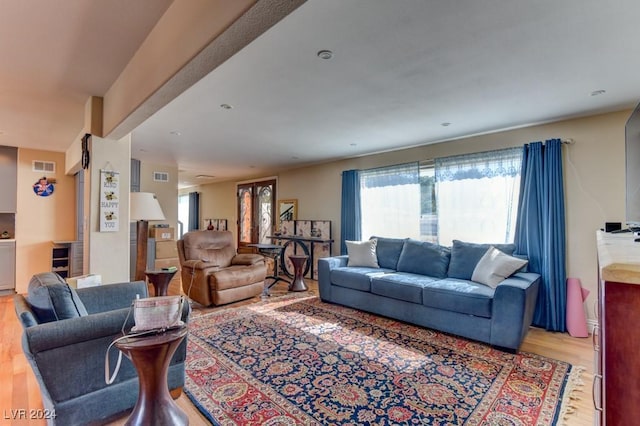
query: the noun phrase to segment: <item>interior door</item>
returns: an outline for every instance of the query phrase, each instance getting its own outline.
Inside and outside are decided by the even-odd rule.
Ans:
[[[242,184],[238,185],[238,248],[246,248],[248,244],[263,243],[270,243],[271,241],[268,236],[272,234],[275,223],[274,213],[275,211],[275,180],[262,181]]]

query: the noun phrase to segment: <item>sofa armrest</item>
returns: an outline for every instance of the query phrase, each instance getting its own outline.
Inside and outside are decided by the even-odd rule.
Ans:
[[[540,275],[536,273],[522,272],[515,274],[501,282],[496,288],[493,300],[493,305],[491,335],[491,345],[517,350],[525,336],[532,322],[537,298],[540,279]]]
[[[321,300],[328,302],[333,302],[331,291],[331,270],[341,267],[346,267],[348,263],[348,256],[343,255],[341,256],[327,257],[318,259],[318,286]]]
[[[143,281],[130,282],[113,284],[106,284],[98,286],[85,288],[76,290],[77,293],[89,314],[93,314],[112,311],[119,309],[130,307],[134,299],[139,295],[140,298],[148,297],[148,289],[147,284]]]
[[[38,321],[30,306],[22,294],[16,294],[13,299],[14,301],[14,306],[16,314],[21,323],[23,328],[26,328],[34,326],[38,324]]]
[[[238,254],[233,257],[231,261],[231,265],[252,265],[264,262],[264,256],[258,254],[246,253]]]

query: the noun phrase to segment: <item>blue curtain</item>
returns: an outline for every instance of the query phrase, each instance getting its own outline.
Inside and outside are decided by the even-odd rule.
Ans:
[[[542,278],[537,301],[533,324],[551,331],[566,331],[566,266],[564,191],[562,163],[562,143],[560,139],[554,139],[544,142],[535,142],[524,146],[523,151],[521,187],[515,241],[518,253],[528,254],[530,271],[539,272]]]
[[[342,173],[342,190],[341,213],[341,254],[347,254],[345,240],[350,240],[357,241],[361,239],[361,220],[360,197],[360,179],[358,170],[349,170]]]
[[[189,223],[188,230],[190,231],[199,230],[200,215],[199,196],[199,192],[191,192],[187,195],[189,195]]]

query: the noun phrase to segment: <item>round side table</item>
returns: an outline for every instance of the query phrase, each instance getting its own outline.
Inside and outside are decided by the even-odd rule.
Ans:
[[[306,261],[308,260],[309,256],[305,255],[290,255],[289,258],[293,264],[294,270],[294,278],[290,285],[288,289],[290,291],[307,291],[308,289],[303,277],[304,271],[304,266]]]
[[[153,270],[146,270],[145,273],[149,281],[154,287],[155,292],[155,296],[167,296],[168,287],[170,282],[177,271]]]
[[[114,345],[120,350],[132,361],[138,373],[139,379],[139,394],[135,407],[124,425],[173,425],[177,426],[188,425],[189,421],[188,417],[176,404],[169,393],[167,381],[168,369],[171,359],[177,348],[187,334],[187,326],[178,329],[170,330],[164,333],[145,337],[133,337],[119,341]]]

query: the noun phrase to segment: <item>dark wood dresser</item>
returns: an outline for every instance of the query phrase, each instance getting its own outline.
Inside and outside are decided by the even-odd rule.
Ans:
[[[597,235],[599,274],[598,324],[594,330],[593,339],[596,354],[593,390],[593,396],[596,413],[596,424],[611,426],[616,425],[628,425],[640,419],[640,242],[635,242],[633,233],[612,234],[598,231]]]

